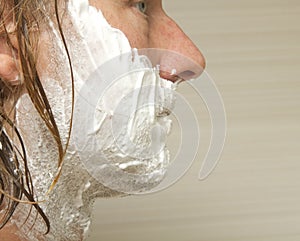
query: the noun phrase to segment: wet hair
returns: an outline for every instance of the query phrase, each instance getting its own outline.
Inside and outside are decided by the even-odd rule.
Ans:
[[[14,111],[16,103],[22,91],[26,91],[29,95],[34,106],[55,140],[59,154],[58,167],[58,174],[51,186],[52,188],[55,184],[59,176],[66,148],[64,149],[56,123],[48,100],[39,77],[36,66],[37,57],[38,30],[41,22],[45,20],[45,5],[43,0],[0,0],[0,38],[4,39],[10,48],[16,55],[16,59],[20,66],[20,83],[14,87],[1,78],[0,80],[0,229],[5,226],[15,212],[16,208],[21,201],[32,205],[43,219],[47,227],[46,233],[49,232],[50,224],[47,217],[35,199],[34,188],[29,168],[28,169],[26,151],[20,134],[14,120]],[[46,4],[54,6],[54,13],[63,42],[65,43],[60,23],[57,0],[49,0],[45,2]],[[13,32],[9,32],[7,25],[8,19],[14,22],[14,28]],[[10,34],[14,34],[17,41],[17,49],[14,48],[10,38]],[[68,56],[68,52],[65,44],[66,51]],[[72,124],[70,123],[70,131]],[[69,58],[70,68],[71,63]]]

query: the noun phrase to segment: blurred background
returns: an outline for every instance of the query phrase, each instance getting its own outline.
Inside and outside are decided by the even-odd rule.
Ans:
[[[200,150],[192,167],[182,179],[170,188],[155,194],[115,199],[101,199],[96,202],[91,233],[88,241],[234,241],[300,241],[300,54],[300,0],[164,0],[165,9],[178,23],[203,52],[207,60],[207,71],[214,80],[223,97],[227,113],[228,125],[227,141],[219,164],[210,177],[200,182],[197,178],[200,167],[207,150],[210,134],[209,118],[202,103],[183,86],[181,90],[197,108],[201,132]]]

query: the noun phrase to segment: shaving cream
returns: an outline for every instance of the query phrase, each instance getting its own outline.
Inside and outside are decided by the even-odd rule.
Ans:
[[[47,200],[40,205],[50,220],[51,226],[50,234],[43,236],[45,229],[41,220],[35,220],[36,214],[33,210],[23,226],[31,205],[19,205],[17,212],[19,218],[13,221],[19,228],[22,239],[34,240],[58,240],[83,240],[89,229],[93,200],[97,197],[111,197],[148,190],[160,183],[164,177],[169,160],[169,154],[165,144],[165,137],[170,131],[171,121],[163,113],[167,106],[170,110],[174,101],[171,90],[173,83],[159,78],[158,69],[153,67],[145,56],[140,56],[131,47],[128,40],[121,31],[110,26],[100,11],[89,5],[87,0],[71,0],[68,4],[68,10],[63,22],[64,33],[71,57],[75,83],[75,105],[74,122],[71,140],[64,162],[62,175],[52,192],[48,196],[44,196],[57,172],[58,153],[55,142],[26,93],[18,100],[16,120],[28,153],[28,163],[33,180],[37,200]],[[46,69],[39,73],[58,126],[63,143],[67,142],[68,133],[71,117],[72,102],[70,74],[66,53],[56,26],[49,15],[49,26],[44,43],[48,43],[41,51],[45,52]]]

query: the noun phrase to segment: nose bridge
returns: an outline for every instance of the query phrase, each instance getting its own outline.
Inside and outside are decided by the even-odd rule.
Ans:
[[[155,39],[153,41],[155,48],[161,48],[171,51],[166,53],[161,57],[160,64],[162,72],[174,73],[174,68],[176,71],[176,75],[180,76],[183,79],[187,80],[199,76],[202,72],[205,67],[205,60],[203,55],[195,45],[189,38],[181,29],[171,18],[165,15],[159,20],[161,21],[157,24],[159,32],[154,35]]]

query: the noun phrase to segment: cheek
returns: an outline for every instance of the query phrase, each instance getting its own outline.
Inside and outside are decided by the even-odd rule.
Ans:
[[[144,27],[140,26],[139,26],[136,24],[125,24],[127,25],[122,25],[115,27],[119,29],[125,34],[129,41],[132,48],[148,48],[149,46],[149,36],[148,29]]]
[[[132,48],[145,48],[149,47],[149,29],[148,24],[143,20],[145,19],[140,20],[135,14],[129,13],[122,15],[117,19],[115,17],[111,16],[111,18],[105,16],[107,20],[111,25],[113,27],[118,29],[122,31],[128,39],[130,44]]]
[[[149,47],[149,28],[147,20],[135,9],[132,7],[123,7],[117,4],[110,3],[103,1],[96,1],[91,0],[90,3],[93,6],[101,10],[108,23],[113,27],[118,29],[122,31],[128,39],[130,44],[132,48],[145,48]],[[105,2],[107,4],[102,4]]]
[[[120,30],[122,30],[125,34],[129,40],[129,43],[130,41],[132,47],[137,48],[145,48],[150,47],[149,44],[149,37],[150,29],[149,24],[146,18],[134,8],[130,8],[130,10],[126,15],[126,19],[124,18],[123,26],[120,26]]]

